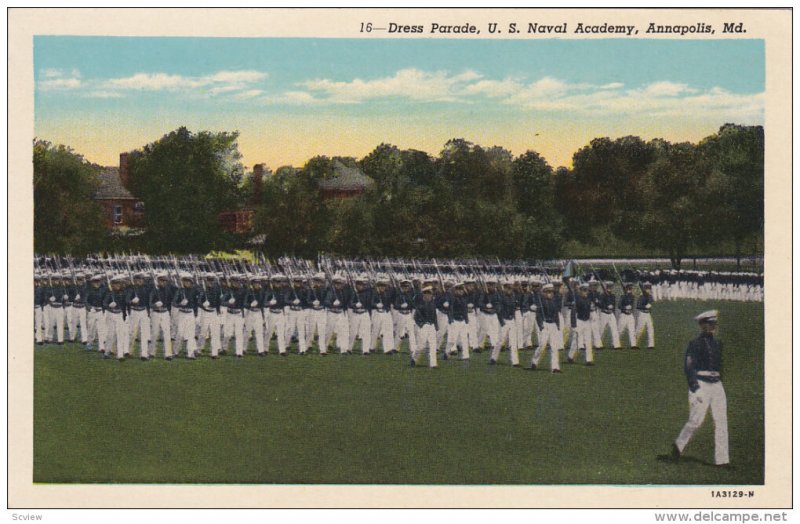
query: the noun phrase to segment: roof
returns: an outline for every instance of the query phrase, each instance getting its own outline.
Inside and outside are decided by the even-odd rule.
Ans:
[[[100,184],[95,194],[95,199],[124,199],[137,200],[123,185],[120,178],[118,167],[100,167],[97,172],[98,178]]]
[[[334,176],[329,179],[323,180],[319,182],[319,188],[323,190],[338,190],[349,191],[362,190],[374,184],[374,181],[357,168],[348,167],[337,160],[334,163]]]

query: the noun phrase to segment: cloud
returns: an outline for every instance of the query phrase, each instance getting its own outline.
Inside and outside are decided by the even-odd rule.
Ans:
[[[60,69],[51,68],[40,71],[40,77],[44,79],[38,81],[37,86],[41,91],[58,90],[67,90],[80,88],[83,84],[81,80],[79,71],[73,70],[68,73]]]
[[[313,92],[320,94],[322,100],[331,103],[353,103],[382,98],[405,98],[413,101],[424,102],[454,102],[462,100],[460,96],[466,83],[479,79],[480,75],[470,69],[459,74],[451,75],[445,71],[427,72],[412,68],[398,70],[394,76],[368,80],[358,78],[345,82],[326,79],[316,79],[303,82],[300,85]]]
[[[263,91],[259,89],[253,89],[234,94],[234,98],[242,100],[254,98],[259,96],[263,94]]]

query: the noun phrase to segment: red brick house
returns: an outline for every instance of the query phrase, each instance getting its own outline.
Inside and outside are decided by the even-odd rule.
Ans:
[[[323,199],[342,199],[351,198],[362,194],[370,187],[374,185],[374,181],[357,168],[348,167],[337,160],[334,163],[334,173],[333,177],[319,182],[318,186]]]
[[[251,202],[242,208],[223,212],[217,215],[221,225],[227,232],[237,234],[253,232],[254,226],[254,209],[261,201],[263,185],[264,164],[257,164],[253,166],[252,191],[252,195]]]
[[[127,190],[128,176],[127,153],[120,153],[120,167],[111,166],[99,168],[98,173],[99,186],[93,198],[104,208],[104,218],[107,229],[114,231],[120,231],[130,228],[142,227],[144,215],[144,204]]]

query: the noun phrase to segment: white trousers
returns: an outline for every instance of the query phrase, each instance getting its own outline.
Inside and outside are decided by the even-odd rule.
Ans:
[[[579,319],[576,321],[577,325],[572,331],[571,341],[568,357],[574,360],[577,354],[578,349],[584,348],[586,362],[593,362],[593,352],[591,328],[591,322],[588,320],[581,320]]]
[[[65,311],[63,307],[46,306],[47,312],[45,330],[45,340],[52,342],[54,339],[54,335],[53,331],[55,328],[55,336],[58,343],[63,343],[64,337]]]
[[[454,354],[457,350],[456,346],[460,346],[462,350],[462,358],[466,360],[470,358],[470,347],[469,324],[465,321],[454,321],[448,325],[447,332],[447,339],[446,352],[449,354]]]
[[[600,324],[600,334],[601,340],[607,329],[609,329],[611,333],[612,343],[612,347],[617,348],[621,347],[619,333],[617,325],[617,320],[613,313],[599,312]]]
[[[636,346],[636,336],[634,316],[631,314],[627,314],[621,313],[618,320],[618,332],[620,337],[627,332],[630,347]]]
[[[654,347],[654,330],[651,313],[642,313],[637,313],[636,326],[636,340],[640,337],[643,331],[646,331],[647,335],[647,347],[650,348]]]
[[[133,349],[136,336],[138,329],[140,340],[140,354],[143,358],[148,356],[148,349],[151,332],[151,327],[150,318],[148,315],[146,310],[138,311],[132,309],[129,317],[130,323],[130,332],[129,347]]]
[[[320,354],[325,354],[327,351],[328,339],[326,339],[327,319],[327,311],[323,309],[319,310],[309,309],[307,316],[307,322],[306,337],[308,346],[311,346],[316,334],[318,347]]]
[[[362,339],[362,353],[368,353],[371,349],[371,339],[370,335],[371,325],[371,321],[369,313],[355,313],[351,311],[349,313],[348,311],[350,339],[347,349],[351,351],[357,337]]]
[[[413,313],[405,314],[398,312],[395,333],[395,346],[399,348],[400,347],[401,339],[404,335],[408,335],[409,349],[412,355],[415,354],[417,346],[416,333],[416,325],[413,319]]]
[[[176,354],[180,353],[182,342],[186,342],[187,355],[192,358],[196,351],[195,324],[195,317],[193,312],[186,312],[178,311],[177,322],[178,330],[176,334],[175,341],[176,346],[175,351]]]
[[[350,340],[350,322],[345,312],[328,312],[326,330],[327,328],[327,334],[324,339],[328,342],[335,333],[336,339],[336,346],[339,350],[341,354],[351,349],[347,346]]]
[[[544,351],[549,345],[551,358],[551,370],[560,369],[559,358],[558,351],[563,348],[563,339],[559,330],[555,323],[549,323],[545,322],[540,334],[539,344],[533,355],[532,364],[538,366],[539,362]]]
[[[103,311],[88,310],[87,315],[87,343],[93,343],[96,339],[98,342],[98,351],[105,351],[106,333],[106,324]]]
[[[223,350],[227,351],[230,339],[235,337],[235,355],[243,355],[245,346],[244,327],[244,318],[241,312],[230,312],[226,314],[223,336],[224,336]]]
[[[43,342],[44,338],[44,314],[42,308],[38,306],[34,306],[34,324],[35,342],[39,343]]]
[[[301,310],[299,311],[287,308],[285,312],[286,318],[286,339],[287,341],[291,340],[291,336],[296,333],[298,341],[298,347],[299,353],[303,354],[307,351],[306,322],[305,312]]]
[[[129,338],[128,325],[123,319],[122,313],[113,313],[107,312],[105,315],[107,336],[106,345],[107,350],[110,354],[116,345],[116,350],[117,358],[123,358],[129,351],[128,346]]]
[[[727,403],[725,391],[721,382],[711,383],[699,381],[699,389],[693,393],[689,391],[689,401],[690,411],[689,418],[675,442],[676,446],[682,452],[693,436],[696,430],[701,426],[710,406],[713,418],[715,433],[715,463],[720,465],[729,463],[727,412]]]
[[[372,316],[371,332],[372,342],[371,346],[376,348],[378,338],[381,338],[383,351],[385,354],[395,349],[394,332],[394,328],[391,315],[388,311],[373,311]]]
[[[80,324],[81,336],[81,343],[87,343],[87,316],[85,307],[77,306],[72,306],[67,309],[68,315],[68,326],[70,337],[73,342],[77,340],[77,328]]]
[[[270,342],[273,334],[276,334],[279,354],[283,354],[286,353],[286,314],[282,311],[277,313],[268,310],[265,311],[266,329],[264,332],[264,345],[265,351],[269,351]]]
[[[163,342],[164,357],[172,357],[171,324],[171,320],[169,312],[157,312],[153,311],[151,314],[151,334],[152,350],[149,356],[155,356],[156,352],[156,345],[159,335],[161,335]]]
[[[422,327],[417,329],[417,345],[416,350],[412,351],[412,358],[416,364],[418,362],[419,356],[428,348],[429,360],[429,367],[433,368],[437,366],[437,353],[436,330],[433,324],[424,324]],[[409,338],[415,335],[410,335]]]
[[[246,343],[252,333],[256,343],[257,354],[263,354],[265,350],[264,341],[264,318],[261,310],[257,311],[247,310],[245,314],[244,331],[243,339]]]
[[[198,350],[202,350],[206,338],[210,339],[211,352],[212,356],[217,356],[221,347],[221,322],[220,315],[215,311],[206,311],[201,308],[198,312],[199,327],[198,340]]]
[[[437,349],[441,346],[444,340],[448,330],[449,322],[449,318],[447,314],[442,312],[437,309],[436,311],[437,321],[438,328],[436,329],[437,343]]]
[[[602,337],[600,331],[600,311],[592,311],[590,314],[590,318],[592,334],[592,343],[595,348],[603,348],[603,344]]]
[[[496,361],[499,357],[502,345],[507,341],[510,352],[511,362],[515,366],[519,364],[518,346],[516,324],[514,320],[505,320],[503,325],[500,328],[500,333],[491,355],[491,359]]]
[[[499,320],[496,314],[486,314],[479,311],[477,315],[479,320],[478,323],[478,345],[482,346],[485,338],[487,335],[492,346],[496,345],[500,329]]]

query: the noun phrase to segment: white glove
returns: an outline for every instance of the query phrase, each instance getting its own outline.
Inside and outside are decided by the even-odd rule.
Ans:
[[[180,303],[181,306],[186,306],[188,304],[188,300],[187,299],[183,299]]]
[[[468,308],[474,308],[474,304],[473,303],[469,303],[467,304]]]
[[[537,306],[533,305],[530,305],[529,308],[530,310],[535,312],[536,310],[537,312]]]
[[[206,300],[207,301],[203,302],[203,307],[208,308],[210,306],[210,302]]]
[[[300,300],[298,299],[294,299],[292,303],[294,304],[292,305],[296,305],[300,304]]]
[[[381,308],[383,308],[383,304],[382,302],[378,302],[376,305],[376,307]]]
[[[645,309],[649,309],[647,310],[651,309],[652,305],[651,304],[647,304],[645,307],[647,308]]]
[[[80,300],[81,296],[79,293],[77,294],[76,294],[75,298],[76,302],[78,300]]]
[[[628,304],[626,307],[625,305],[625,310],[630,310],[631,308],[630,304],[629,306]]]
[[[360,308],[362,307],[362,303],[360,302],[358,302],[355,304],[356,308]]]
[[[116,302],[113,302],[113,301],[109,303],[109,307],[111,308],[115,308],[117,306]]]
[[[131,302],[133,303],[131,304],[137,304],[139,303],[139,299],[138,297],[134,297]]]
[[[407,308],[408,304],[405,302],[404,301],[401,305],[401,308]]]
[[[258,301],[254,300],[250,303],[250,306],[254,308],[258,306]]]
[[[340,305],[340,301],[338,299],[333,302],[334,307],[335,306],[339,306]]]
[[[69,298],[67,294],[64,294],[62,297],[62,299],[66,301]]]
[[[235,303],[235,298],[230,298],[228,301],[228,302],[230,305],[234,305]]]
[[[50,302],[55,302],[56,300],[57,299],[53,296],[52,295],[49,299]]]
[[[320,303],[319,300],[314,300],[312,304],[316,307],[317,305],[318,307]]]
[[[444,308],[445,308],[449,307],[449,303],[450,302],[446,301],[442,304]]]
[[[492,304],[493,303],[487,303],[486,307],[487,309],[491,309],[493,307]]]
[[[269,301],[269,305],[272,306],[276,305],[277,301],[274,298]]]
[[[156,307],[160,307],[159,308],[163,306],[163,302],[159,301],[158,301],[155,303]]]

